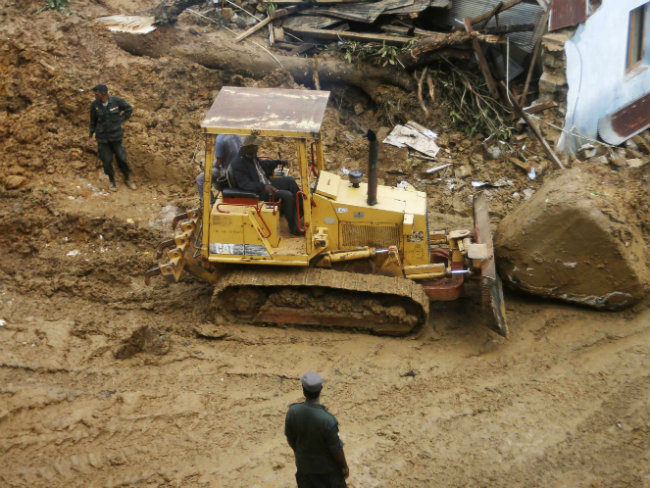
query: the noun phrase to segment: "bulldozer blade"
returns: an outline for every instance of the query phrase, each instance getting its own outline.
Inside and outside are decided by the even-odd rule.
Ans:
[[[482,192],[474,196],[473,202],[474,224],[477,236],[477,242],[486,244],[488,252],[488,257],[484,261],[481,268],[481,288],[484,306],[490,309],[493,320],[487,326],[500,335],[507,338],[509,334],[506,318],[502,284],[496,270],[493,241],[490,229],[490,223],[486,198],[484,193]]]

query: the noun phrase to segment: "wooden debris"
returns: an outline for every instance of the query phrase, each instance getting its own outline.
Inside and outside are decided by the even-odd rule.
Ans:
[[[430,98],[433,104],[435,101],[435,90],[432,78],[430,74],[427,74],[426,79],[428,89]]]
[[[554,101],[549,101],[523,108],[524,111],[529,114],[533,114],[541,112],[550,108],[558,107],[558,104]]]
[[[477,25],[477,29],[481,29],[481,28],[485,27],[491,18],[500,11],[503,6],[503,2],[499,2],[493,9],[481,15],[485,18],[478,20],[472,19],[471,24],[482,24],[479,26]],[[475,19],[478,19],[482,16],[480,16]]]
[[[294,34],[315,38],[337,40],[351,40],[365,42],[377,42],[382,43],[384,42],[388,45],[395,45],[399,46],[411,42],[413,38],[376,34],[351,32],[338,30],[315,29],[303,28],[287,27],[286,30]]]
[[[426,117],[429,112],[423,99],[422,92],[423,83],[427,70],[426,66],[418,78],[416,71],[415,70],[413,74],[416,79],[417,83],[417,94],[418,100],[423,111]]]
[[[543,148],[551,160],[561,169],[565,169],[565,167],[543,136],[537,124],[521,107],[516,100],[514,96],[508,89],[505,84],[506,83],[500,82],[501,89],[507,94],[507,99],[510,103],[515,111],[519,116],[523,117],[531,129],[542,145]]]
[[[474,18],[470,19],[470,24],[474,25],[484,20],[488,21],[491,17],[516,5],[520,3],[523,0],[513,0],[505,4],[500,3],[493,9],[485,13]]]
[[[299,7],[295,6],[285,8],[281,9],[275,11],[269,15],[264,19],[246,31],[235,38],[235,42],[239,42],[249,36],[256,32],[268,24],[273,20],[281,18],[294,13],[298,10]]]
[[[491,96],[498,99],[498,89],[482,49],[477,39],[473,37],[472,44],[479,67],[487,83]],[[471,34],[472,32],[472,27],[469,19],[465,18],[463,20],[466,31]]]
[[[503,42],[499,36],[481,34],[476,32],[453,32],[444,34],[422,38],[411,50],[411,54],[416,57],[428,52],[433,51],[452,46],[464,44],[474,39],[485,43],[496,44]]]
[[[530,81],[532,76],[532,73],[534,69],[535,63],[541,44],[542,36],[540,35],[534,47],[531,60],[525,81],[524,87],[521,95],[519,101],[520,105],[525,103]],[[546,25],[547,23],[550,11],[550,7],[539,19],[540,25]]]

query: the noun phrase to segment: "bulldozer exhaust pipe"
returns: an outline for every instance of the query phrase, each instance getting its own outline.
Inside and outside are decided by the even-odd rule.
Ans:
[[[368,130],[366,136],[369,141],[369,152],[368,175],[368,194],[367,203],[372,206],[377,204],[377,193],[378,177],[377,173],[378,157],[378,143],[376,135],[372,130]]]

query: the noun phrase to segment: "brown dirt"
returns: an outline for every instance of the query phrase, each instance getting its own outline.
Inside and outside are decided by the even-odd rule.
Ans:
[[[473,296],[448,305],[432,304],[431,324],[413,337],[394,338],[298,328],[214,327],[208,316],[212,288],[190,280],[171,285],[158,281],[146,288],[140,273],[150,265],[155,244],[168,234],[170,208],[197,204],[193,183],[202,155],[198,124],[220,86],[230,83],[275,86],[288,81],[275,73],[260,82],[240,77],[230,78],[182,59],[135,57],[117,48],[111,34],[90,23],[96,16],[145,10],[157,1],[70,1],[71,14],[35,13],[41,0],[4,1],[0,14],[0,250],[0,454],[0,485],[13,487],[92,486],[204,486],[293,487],[293,457],[283,437],[284,411],[300,395],[297,378],[307,370],[318,370],[326,379],[323,400],[338,417],[351,471],[350,487],[497,486],[648,487],[650,311],[644,307],[617,313],[598,312],[506,294],[512,340],[504,341],[479,326],[483,314]],[[433,227],[467,224],[473,188],[467,179],[452,177],[460,165],[469,165],[474,179],[510,179],[514,186],[490,190],[490,205],[495,224],[517,204],[525,189],[540,187],[509,162],[485,160],[477,143],[440,126],[442,156],[455,164],[440,180],[424,176],[430,164],[396,149],[382,148],[382,176],[389,185],[405,178],[430,194]],[[135,106],[134,117],[125,124],[127,148],[139,190],[110,193],[92,147],[86,146],[90,87],[101,81]],[[364,167],[366,151],[361,129],[377,122],[379,114],[355,89],[335,88],[326,116],[325,143],[329,168]],[[648,240],[648,169],[616,173],[624,182],[619,195],[629,203],[631,225],[639,222]],[[530,160],[543,163],[529,139]],[[352,104],[361,102],[365,111],[356,116]]]

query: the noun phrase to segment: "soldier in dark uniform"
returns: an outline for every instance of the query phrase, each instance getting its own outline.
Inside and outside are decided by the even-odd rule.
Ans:
[[[112,161],[114,155],[117,162],[118,167],[124,176],[125,184],[134,191],[137,187],[130,179],[130,170],[127,160],[126,150],[122,141],[123,133],[121,123],[127,120],[132,114],[133,110],[132,106],[122,99],[115,96],[109,96],[107,86],[101,83],[93,88],[95,99],[91,104],[90,111],[90,134],[88,143],[92,144],[93,133],[97,141],[98,156],[102,162],[104,171],[109,178],[111,191],[116,191],[115,174]]]
[[[343,444],[338,435],[338,423],[335,417],[327,411],[326,406],[320,405],[319,398],[322,387],[322,379],[317,373],[308,372],[301,379],[305,402],[292,404],[287,413],[285,423],[285,433],[288,443],[294,452],[297,469],[296,476],[298,488],[343,488],[347,486],[345,480],[349,475],[349,470],[343,449]]]

